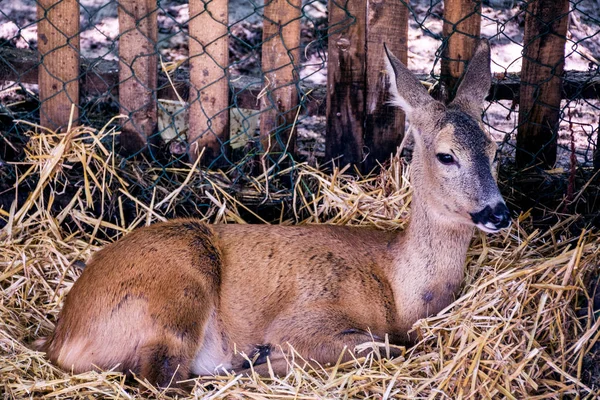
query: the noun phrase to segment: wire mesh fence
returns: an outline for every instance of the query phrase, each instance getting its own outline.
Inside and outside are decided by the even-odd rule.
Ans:
[[[384,56],[366,48],[377,48],[382,38],[406,46],[408,66],[432,87],[432,93],[442,100],[449,100],[470,56],[469,43],[480,35],[491,40],[494,83],[483,117],[494,139],[501,143],[500,159],[508,170],[517,158],[520,166],[553,176],[559,169],[577,171],[592,168],[598,146],[600,109],[600,17],[598,0],[565,1],[453,0],[361,2],[308,0],[186,1],[22,0],[2,3],[0,10],[0,156],[2,164],[2,190],[9,190],[17,181],[30,126],[18,121],[29,121],[55,129],[64,128],[72,113],[76,123],[98,128],[115,126],[123,134],[107,137],[121,153],[120,164],[137,172],[126,174],[142,198],[150,199],[158,182],[177,182],[175,170],[199,157],[211,169],[221,169],[231,187],[251,182],[258,175],[278,177],[265,182],[270,194],[288,194],[295,181],[294,165],[300,161],[323,165],[335,157],[372,166],[384,160],[400,141],[404,120],[399,117],[391,124],[400,128],[396,136],[384,140],[368,138],[379,127],[368,121],[386,113],[356,117],[355,124],[333,126],[339,102],[327,90],[334,83],[332,59],[339,65],[341,54],[356,52],[356,59]],[[347,83],[352,110],[364,111],[372,97],[361,95],[373,69],[379,75],[378,65],[363,65]],[[340,132],[340,149],[331,149],[331,130]],[[369,25],[386,16],[386,23],[370,30]],[[407,36],[402,40],[402,20],[407,19]],[[357,153],[348,158],[350,138]],[[363,24],[367,27],[363,37],[356,36]],[[554,190],[568,190],[568,182]],[[355,78],[365,76],[363,84]]]

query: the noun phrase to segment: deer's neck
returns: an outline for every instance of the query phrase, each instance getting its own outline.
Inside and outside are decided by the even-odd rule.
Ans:
[[[448,221],[435,214],[429,206],[419,197],[419,192],[413,194],[413,204],[409,225],[394,244],[394,259],[392,275],[396,308],[403,325],[398,328],[402,331],[409,330],[411,325],[418,319],[435,314],[451,303],[463,279],[466,254],[473,232],[473,227]]]

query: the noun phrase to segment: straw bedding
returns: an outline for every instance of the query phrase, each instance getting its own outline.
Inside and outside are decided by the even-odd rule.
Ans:
[[[467,258],[464,285],[458,299],[438,316],[419,321],[414,327],[419,343],[394,360],[384,359],[387,344],[364,344],[363,357],[344,365],[306,371],[296,369],[284,378],[248,378],[232,375],[197,381],[194,392],[161,391],[142,381],[126,382],[121,374],[109,371],[73,375],[55,368],[39,353],[30,349],[33,340],[50,332],[61,305],[86,260],[103,245],[137,227],[184,213],[190,204],[181,199],[191,199],[208,205],[200,210],[204,221],[244,223],[242,214],[259,219],[240,199],[272,200],[282,196],[271,183],[278,177],[257,177],[233,188],[232,172],[202,171],[187,167],[172,167],[168,179],[159,180],[149,201],[137,199],[130,178],[147,187],[161,172],[144,163],[122,161],[111,149],[115,132],[109,130],[95,131],[81,126],[61,135],[34,127],[39,132],[32,133],[20,182],[31,180],[36,183],[27,200],[0,212],[6,224],[0,232],[0,388],[6,398],[132,398],[155,397],[324,399],[328,398],[565,398],[595,398],[600,392],[590,372],[595,366],[589,353],[600,336],[600,319],[594,316],[590,279],[596,276],[599,258],[600,234],[584,231],[574,235],[569,231],[576,218],[567,218],[545,231],[532,229],[528,215],[520,215],[508,232],[492,236],[476,233]],[[341,170],[328,175],[306,165],[299,166],[293,198],[281,215],[294,215],[297,223],[373,224],[383,229],[402,229],[410,207],[409,167],[395,157],[378,177],[355,178]],[[60,195],[66,191],[73,194],[66,200]],[[300,363],[299,355],[289,361]]]

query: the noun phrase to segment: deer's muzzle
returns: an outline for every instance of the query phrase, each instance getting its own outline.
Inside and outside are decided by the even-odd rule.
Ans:
[[[511,223],[510,212],[505,203],[503,202],[498,202],[493,208],[488,205],[482,210],[476,213],[470,213],[472,220],[476,226],[486,232],[493,233],[497,232],[502,229],[508,227]]]

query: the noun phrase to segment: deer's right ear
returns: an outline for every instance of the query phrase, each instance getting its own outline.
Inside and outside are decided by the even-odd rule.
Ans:
[[[423,112],[423,109],[435,101],[428,93],[424,86],[421,84],[414,74],[410,72],[404,64],[397,58],[393,55],[384,42],[386,68],[390,83],[391,104],[399,107],[403,110],[410,121],[414,121],[416,115]]]

